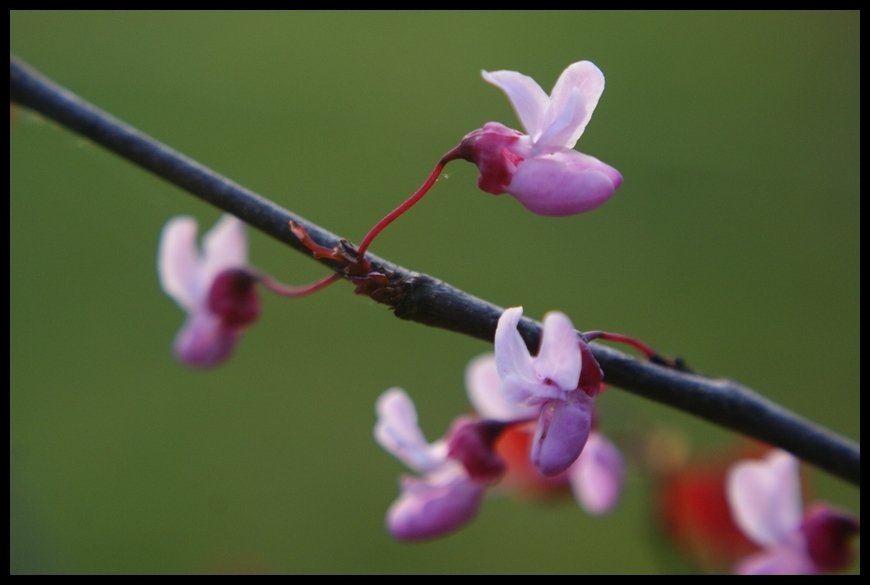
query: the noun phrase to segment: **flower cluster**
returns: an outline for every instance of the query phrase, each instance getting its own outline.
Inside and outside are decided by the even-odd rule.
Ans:
[[[466,371],[466,387],[476,414],[457,417],[444,437],[430,444],[419,428],[415,406],[403,389],[391,388],[377,400],[374,436],[380,445],[420,475],[401,478],[401,494],[387,512],[386,527],[397,540],[418,541],[443,536],[465,525],[477,515],[487,490],[504,478],[544,491],[569,485],[581,507],[598,516],[612,510],[621,496],[625,466],[618,448],[598,430],[595,399],[603,387],[603,373],[586,342],[597,338],[630,344],[656,363],[671,364],[648,346],[631,337],[599,331],[578,334],[567,315],[553,311],[544,317],[538,354],[532,357],[522,333],[522,307],[514,307],[501,314],[494,336],[495,353],[474,359]],[[496,195],[509,193],[531,212],[546,216],[566,216],[590,211],[607,201],[623,181],[620,172],[599,160],[572,149],[589,122],[604,89],[604,75],[591,61],[579,61],[563,71],[549,96],[532,78],[513,71],[482,72],[484,80],[504,91],[514,108],[526,134],[492,121],[472,132],[442,158],[421,188],[373,227],[356,248],[344,239],[331,249],[316,243],[303,226],[290,221],[290,230],[315,258],[332,260],[333,274],[311,285],[299,288],[287,287],[249,266],[244,223],[226,215],[203,238],[202,252],[196,245],[197,223],[190,217],[173,218],[165,225],[159,245],[158,272],[163,289],[188,315],[175,339],[174,352],[181,362],[196,367],[212,367],[227,360],[244,331],[260,317],[257,283],[285,297],[306,296],[344,277],[355,285],[355,292],[396,307],[406,290],[391,272],[377,273],[365,253],[371,243],[384,228],[418,202],[434,184],[446,164],[461,158],[478,166],[480,190]],[[719,504],[715,518],[718,532],[732,538],[738,528],[761,549],[736,566],[738,573],[820,573],[844,569],[854,557],[848,541],[861,529],[857,518],[821,503],[802,511],[797,459],[777,450],[764,460],[735,463],[728,475],[725,490],[734,522],[727,524],[721,477],[715,482]],[[741,536],[733,549],[742,551],[751,544]]]
[[[416,413],[408,396],[399,389],[388,390],[378,399],[375,439],[388,451],[423,476],[402,478],[402,493],[387,513],[387,529],[399,540],[415,541],[441,536],[461,527],[475,517],[486,489],[502,477],[508,466],[494,446],[502,435],[535,420],[536,430],[527,456],[537,471],[537,481],[569,482],[581,505],[595,515],[610,511],[620,496],[623,476],[622,458],[615,446],[592,427],[593,400],[601,384],[601,371],[584,342],[580,340],[569,319],[561,313],[551,313],[545,318],[540,351],[533,359],[516,329],[523,309],[515,308],[506,310],[500,319],[495,339],[495,355],[476,358],[469,366],[466,376],[469,397],[478,415],[458,417],[445,438],[429,445],[418,427]]]

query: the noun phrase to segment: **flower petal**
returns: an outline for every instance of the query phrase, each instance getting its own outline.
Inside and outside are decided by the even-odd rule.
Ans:
[[[466,369],[465,376],[466,389],[470,401],[475,410],[482,418],[503,421],[513,421],[536,418],[539,408],[535,406],[524,406],[516,402],[508,401],[500,391],[501,381],[498,375],[494,354],[488,353],[477,357],[470,362]]]
[[[501,70],[493,72],[481,71],[483,78],[488,82],[504,91],[516,112],[527,133],[535,140],[539,137],[542,131],[542,119],[549,106],[550,99],[541,87],[530,77],[517,72]]]
[[[593,157],[571,150],[564,150],[554,154],[528,159],[520,163],[506,191],[520,201],[521,204],[534,213],[546,216],[567,216],[589,211],[601,205],[609,199],[622,182],[622,177],[615,169]]]
[[[522,306],[506,309],[499,319],[494,340],[496,365],[498,373],[502,381],[511,376],[515,377],[520,382],[527,382],[531,384],[536,384],[540,382],[533,368],[533,361],[524,341],[517,330],[517,326],[522,315]]]
[[[574,128],[565,140],[565,146],[572,149],[577,140],[582,134],[591,117],[604,90],[604,76],[599,68],[589,61],[582,61],[573,64],[566,68],[557,81],[550,96],[550,110],[545,114],[542,124],[544,131],[556,120],[563,116],[566,109],[570,110],[572,92],[577,90],[583,98],[575,102],[572,106],[581,108],[581,112],[576,115],[571,111],[570,116]]]
[[[581,369],[581,355],[578,337],[573,325],[567,316],[559,312],[550,312],[544,318],[541,346],[537,357],[534,361],[534,370],[539,378],[552,380],[561,390],[568,391],[576,389],[578,385]]]
[[[225,214],[215,226],[203,236],[203,257],[201,277],[202,281],[210,286],[211,283],[217,275],[225,270],[235,268],[246,268],[248,261],[247,239],[244,223],[233,215]]]
[[[570,392],[568,400],[552,400],[544,404],[541,413],[532,446],[531,459],[541,474],[548,477],[556,475],[564,471],[578,458],[584,447],[590,431],[594,400],[582,392]]]
[[[726,476],[727,496],[735,522],[750,539],[760,546],[769,547],[783,544],[799,529],[802,515],[802,506],[799,470],[799,461],[793,456],[781,450],[775,450],[763,460],[743,460],[733,465]]]
[[[374,431],[375,440],[385,449],[412,469],[423,472],[430,471],[442,465],[446,459],[446,449],[430,445],[426,440],[418,425],[417,414],[413,403],[408,395],[400,388],[392,388],[381,394],[376,403],[378,418]]]
[[[734,574],[747,575],[808,575],[817,574],[818,570],[810,558],[803,554],[797,549],[790,547],[776,547],[752,555],[740,561],[734,569]]]
[[[576,498],[586,511],[594,515],[602,515],[611,511],[620,498],[624,481],[624,463],[619,449],[598,431],[591,431],[583,451],[568,471],[571,488]]]
[[[199,310],[190,314],[174,340],[174,350],[178,359],[187,365],[204,368],[216,366],[226,360],[232,353],[241,335],[241,331],[234,328],[227,328],[223,326],[219,317],[206,310]]]
[[[158,249],[158,273],[162,289],[185,310],[190,313],[196,310],[203,302],[206,291],[199,279],[199,255],[196,245],[197,223],[192,217],[182,216],[169,220],[163,228]]]
[[[401,496],[392,505],[388,511],[386,521],[387,528],[394,538],[403,541],[419,541],[442,536],[454,531],[470,521],[477,515],[487,484],[472,481],[458,462],[452,462],[436,472],[421,479],[410,477],[403,478]]]
[[[564,148],[571,149],[576,143],[575,135],[580,124],[585,120],[585,105],[583,96],[578,89],[572,89],[563,107],[557,111],[557,115],[549,124],[545,124],[543,132],[534,145],[533,154],[548,154]]]

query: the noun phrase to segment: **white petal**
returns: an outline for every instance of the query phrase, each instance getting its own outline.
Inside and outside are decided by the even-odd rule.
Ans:
[[[246,268],[248,259],[247,240],[244,223],[234,216],[225,214],[221,219],[203,238],[203,255],[202,280],[209,285],[220,272],[232,268]]]
[[[472,360],[467,367],[465,377],[466,387],[470,402],[480,416],[484,418],[502,421],[511,421],[531,419],[537,416],[539,408],[526,406],[507,400],[501,393],[501,381],[498,374],[494,354],[487,353]]]
[[[496,366],[500,377],[503,381],[509,376],[513,376],[531,383],[535,383],[539,381],[534,371],[531,355],[517,329],[517,325],[522,315],[522,307],[508,308],[501,316],[498,323],[494,339]]]
[[[158,253],[158,273],[162,289],[188,312],[195,312],[202,299],[198,250],[196,246],[197,223],[192,217],[182,216],[171,219],[165,224],[161,235]]]
[[[782,450],[774,450],[764,461],[744,460],[733,465],[727,475],[726,482],[727,496],[735,522],[748,537],[763,548],[785,544],[799,528],[802,516],[802,506],[798,459]]]
[[[443,458],[437,456],[440,450],[429,445],[418,425],[417,414],[413,403],[407,394],[400,388],[393,388],[384,392],[377,400],[376,407],[378,418],[374,431],[375,438],[382,447],[411,468],[423,472],[435,469],[446,461],[446,452]]]
[[[581,369],[581,356],[576,332],[569,318],[560,312],[550,312],[544,318],[541,348],[538,355],[534,362],[534,369],[538,377],[552,380],[562,390],[569,391],[577,388]]]
[[[570,65],[561,75],[554,86],[550,99],[550,109],[542,122],[544,129],[563,114],[563,110],[569,105],[571,92],[576,89],[582,96],[582,114],[573,122],[575,126],[567,141],[567,147],[572,148],[585,129],[604,90],[604,76],[600,69],[589,61],[582,61]],[[573,119],[574,115],[572,111],[569,117]]]
[[[540,136],[542,129],[542,119],[549,105],[550,99],[541,87],[530,77],[514,71],[498,71],[492,72],[482,71],[483,78],[488,82],[503,90],[507,95],[527,133],[535,140]]]

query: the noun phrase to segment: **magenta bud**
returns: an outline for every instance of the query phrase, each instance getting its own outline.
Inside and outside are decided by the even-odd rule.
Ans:
[[[504,474],[505,464],[493,449],[493,442],[506,427],[505,423],[494,421],[477,421],[464,417],[456,421],[448,434],[448,457],[460,462],[473,480],[485,482],[497,481]]]
[[[850,565],[854,557],[854,551],[850,545],[851,538],[860,533],[860,523],[855,517],[824,504],[815,504],[807,511],[801,528],[806,537],[808,553],[817,566],[823,571],[836,571],[844,569]]]
[[[243,269],[234,268],[223,271],[216,276],[209,291],[208,300],[208,305],[211,311],[220,318],[222,323],[225,327],[238,329],[246,327],[256,321],[260,313],[260,300],[255,285],[257,278]]]
[[[603,379],[603,372],[587,344],[583,341],[579,342],[581,356],[582,368],[579,378],[578,388],[594,399],[600,390]]]
[[[512,180],[518,165],[523,159],[517,154],[512,152],[511,148],[523,134],[496,122],[489,122],[480,129],[474,131],[465,136],[460,145],[456,150],[455,157],[464,159],[476,165],[481,173],[478,179],[479,188],[485,192],[495,195],[505,193]]]

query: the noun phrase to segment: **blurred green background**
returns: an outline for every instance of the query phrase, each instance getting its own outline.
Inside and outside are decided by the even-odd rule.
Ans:
[[[580,328],[630,333],[708,373],[736,378],[785,406],[859,441],[859,14],[843,13],[49,13],[11,12],[11,52],[86,99],[208,166],[353,241],[421,184],[439,157],[470,131],[491,120],[520,127],[503,93],[481,81],[480,70],[511,69],[533,76],[547,91],[567,64],[589,58],[603,70],[608,85],[578,148],[618,168],[626,181],[607,205],[587,215],[556,219],[533,216],[509,196],[493,197],[477,190],[473,165],[454,162],[424,201],[380,237],[373,252],[504,306],[523,305],[531,318],[559,308]],[[191,196],[39,117],[17,109],[10,130],[10,430],[12,571],[137,572],[655,572],[687,569],[664,553],[653,526],[650,481],[632,470],[621,507],[607,518],[591,518],[572,502],[541,504],[491,496],[475,523],[449,538],[413,546],[394,543],[383,529],[383,514],[395,497],[402,466],[373,442],[374,400],[387,387],[402,386],[414,398],[427,436],[435,440],[467,405],[462,374],[468,360],[491,347],[479,341],[405,322],[342,283],[309,298],[289,301],[264,294],[264,316],[244,337],[233,360],[214,372],[191,371],[175,362],[169,347],[184,315],[157,285],[155,256],[161,226],[173,215],[192,214],[208,229],[220,214]],[[698,450],[728,445],[735,436],[706,423],[615,389],[599,399],[603,429],[617,438],[660,427],[680,429]],[[324,268],[261,234],[250,232],[252,263],[288,283],[303,284],[326,274]],[[860,512],[860,490],[812,469],[814,495]]]

